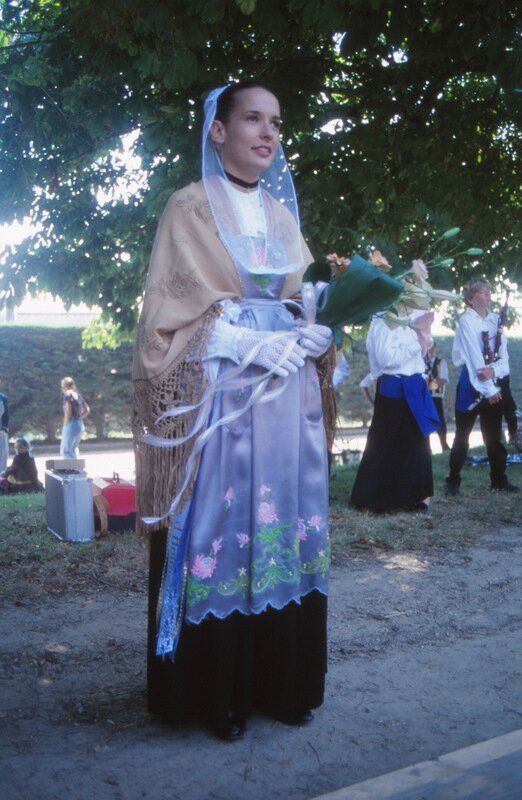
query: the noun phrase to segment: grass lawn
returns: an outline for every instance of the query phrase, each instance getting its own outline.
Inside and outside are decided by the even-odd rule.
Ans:
[[[0,567],[3,577],[0,587],[0,599],[22,603],[48,595],[60,594],[70,590],[90,592],[101,586],[132,592],[147,591],[147,549],[145,543],[132,532],[119,533],[85,543],[61,542],[45,528],[45,494],[4,496],[0,498]],[[357,467],[348,465],[334,467],[332,471],[330,524],[333,562],[342,565],[347,564],[353,555],[389,550],[463,546],[483,530],[522,525],[522,494],[490,493],[488,464],[472,468],[464,467],[461,498],[444,497],[444,478],[447,474],[448,454],[433,456],[435,495],[429,514],[407,512],[377,515],[350,509],[348,502]],[[508,467],[508,476],[512,483],[522,486],[522,465],[516,464]],[[483,448],[474,448],[469,454],[483,454]]]
[[[489,491],[489,468],[487,464],[476,467],[465,467],[462,472],[461,497],[444,497],[444,479],[448,473],[448,453],[433,455],[434,495],[429,514],[405,512],[378,515],[350,509],[347,504],[358,466],[335,466],[332,471],[330,515],[333,559],[341,561],[355,548],[360,550],[383,549],[412,549],[438,545],[448,547],[460,545],[471,539],[483,529],[522,524],[522,465],[515,464],[508,467],[508,476],[511,482],[521,486],[521,494],[493,493]],[[474,448],[469,450],[469,455],[485,455],[485,448]]]
[[[45,494],[41,494],[13,495],[0,498],[0,568],[2,575],[0,586],[0,599],[22,604],[42,597],[59,595],[69,590],[86,593],[102,586],[109,587],[119,591],[147,591],[147,556],[145,543],[131,531],[107,536],[98,540],[79,543],[61,541],[48,531],[45,520]]]

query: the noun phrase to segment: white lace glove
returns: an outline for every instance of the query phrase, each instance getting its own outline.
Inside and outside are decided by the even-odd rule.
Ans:
[[[277,338],[273,338],[273,333],[262,331],[257,331],[246,328],[237,327],[238,335],[236,342],[237,362],[241,362],[255,347],[256,350],[251,362],[268,370],[282,377],[286,377],[290,373],[295,373],[300,367],[304,366],[306,354],[296,340],[294,335],[288,332],[277,332]]]
[[[288,332],[282,331],[275,334],[265,331],[260,331],[240,326],[233,325],[221,319],[218,319],[207,343],[205,359],[227,358],[238,364],[256,347],[254,355],[251,362],[268,370],[274,369],[274,373],[285,378],[290,372],[295,372],[304,365],[305,353],[296,341],[295,332]]]
[[[300,333],[299,344],[308,357],[317,358],[325,353],[328,349],[332,341],[333,335],[331,329],[326,326],[315,324],[301,326]]]

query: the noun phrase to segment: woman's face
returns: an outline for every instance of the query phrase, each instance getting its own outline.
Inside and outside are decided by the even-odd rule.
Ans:
[[[235,97],[235,104],[226,123],[216,120],[212,123],[211,132],[213,141],[218,144],[224,169],[237,177],[249,182],[255,181],[273,162],[279,142],[279,135],[281,122],[279,102],[273,94],[260,87],[241,90]]]
[[[26,452],[29,450],[28,449],[25,443],[20,441],[16,441],[18,442],[15,442],[15,451],[17,454],[21,454]]]

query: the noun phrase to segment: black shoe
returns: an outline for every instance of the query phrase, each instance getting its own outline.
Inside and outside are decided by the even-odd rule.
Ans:
[[[445,487],[445,494],[448,496],[460,496],[461,492],[460,491],[460,486],[452,482],[448,479],[445,479],[446,486]]]
[[[427,514],[429,511],[429,505],[424,502],[420,502],[409,508],[411,509],[408,510],[414,511],[412,512]]]
[[[502,492],[514,493],[519,492],[519,487],[512,484],[506,480],[503,485],[497,487],[493,486],[490,487],[491,491]]]
[[[228,733],[227,740],[231,741],[235,741],[242,738],[244,735],[245,730],[245,726],[241,724],[235,723],[231,723]]]
[[[231,714],[224,725],[221,726],[215,730],[216,735],[223,741],[236,741],[242,738],[245,732],[245,722],[238,719]]]
[[[285,724],[293,726],[298,726],[305,725],[311,723],[314,719],[314,712],[310,709],[298,713],[294,716],[280,720]]]

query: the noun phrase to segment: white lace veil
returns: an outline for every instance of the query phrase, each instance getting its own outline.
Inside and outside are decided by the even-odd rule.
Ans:
[[[301,242],[298,206],[292,177],[280,143],[272,164],[260,177],[260,188],[266,223],[265,241],[254,244],[252,238],[241,234],[239,221],[228,194],[228,180],[215,145],[211,139],[210,128],[215,118],[218,98],[229,86],[223,86],[210,92],[204,104],[205,117],[202,138],[202,178],[219,234],[223,243],[236,265],[254,274],[288,274],[301,269],[304,265]]]

